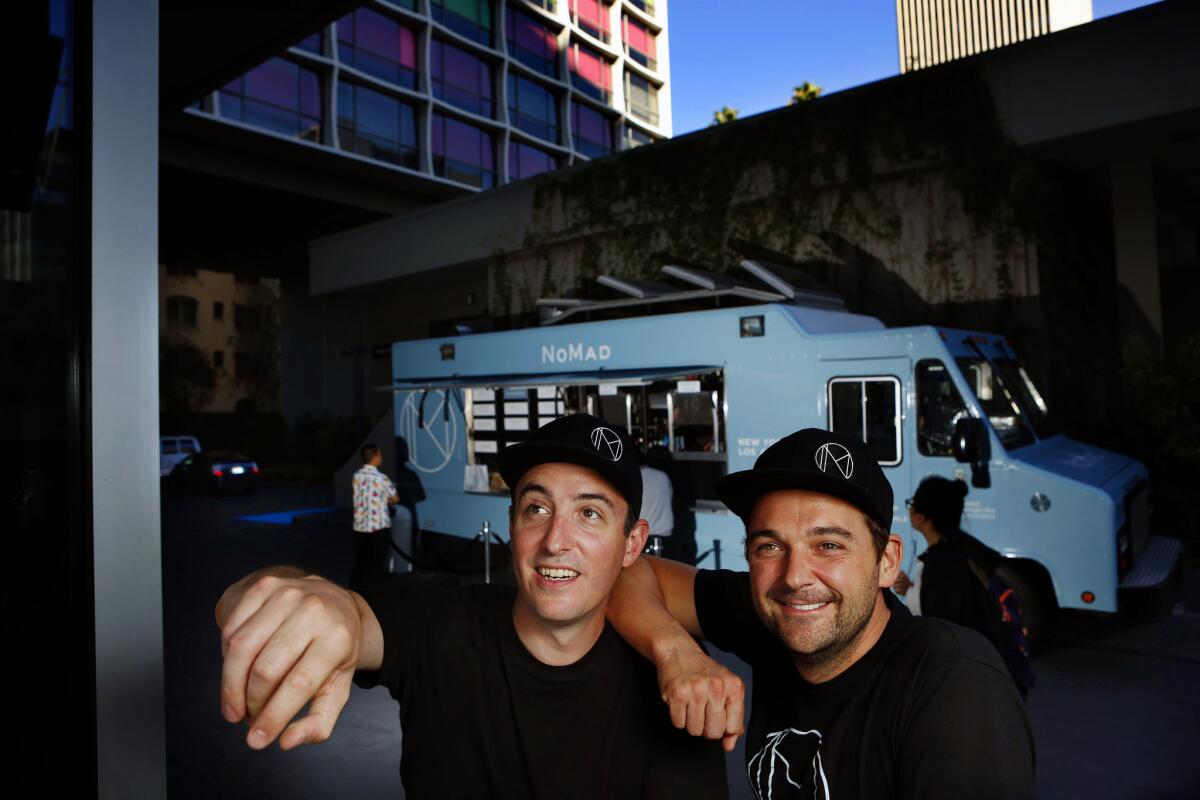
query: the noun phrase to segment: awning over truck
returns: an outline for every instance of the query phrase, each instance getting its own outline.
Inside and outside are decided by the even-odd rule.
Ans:
[[[612,383],[647,384],[657,381],[719,371],[723,367],[710,365],[696,365],[677,367],[633,369],[604,369],[589,371],[575,371],[554,373],[473,375],[454,375],[441,377],[396,379],[392,386],[378,387],[382,390],[395,392],[475,388],[479,387],[496,388],[523,386],[571,385]]]

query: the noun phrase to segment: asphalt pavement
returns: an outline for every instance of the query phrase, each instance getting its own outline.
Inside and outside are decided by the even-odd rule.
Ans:
[[[219,713],[220,651],[212,609],[225,587],[246,573],[271,564],[290,563],[343,582],[349,577],[354,552],[348,512],[332,510],[333,489],[266,485],[253,495],[228,497],[166,495],[163,499],[163,561],[168,773],[169,796],[175,800],[196,798],[316,800],[320,798],[404,798],[398,772],[401,736],[396,705],[384,689],[355,690],[330,742],[285,753],[274,746],[258,753],[244,745],[245,726],[226,724]],[[1027,703],[1038,751],[1037,796],[1045,800],[1072,798],[1192,798],[1200,795],[1200,624],[1200,573],[1185,574],[1184,601],[1166,621],[1132,626],[1112,617],[1063,613],[1033,658],[1038,681]],[[733,797],[751,798],[738,753],[729,759]]]

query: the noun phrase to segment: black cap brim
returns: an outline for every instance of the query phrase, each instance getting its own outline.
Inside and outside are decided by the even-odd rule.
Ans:
[[[635,514],[640,514],[642,497],[640,490],[631,486],[628,478],[616,463],[599,456],[594,449],[578,447],[562,442],[548,442],[532,440],[510,446],[501,451],[498,461],[499,472],[506,483],[513,491],[523,475],[535,466],[547,463],[569,463],[589,468],[607,480],[620,492]]]
[[[892,518],[892,509],[880,510],[870,494],[856,485],[840,478],[817,474],[810,470],[796,470],[779,468],[745,470],[719,478],[715,486],[718,496],[727,507],[746,522],[758,498],[770,492],[782,490],[805,490],[830,495],[850,503],[878,522],[886,529],[890,529]]]

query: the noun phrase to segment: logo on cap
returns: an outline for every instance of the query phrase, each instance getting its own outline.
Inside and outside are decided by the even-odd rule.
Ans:
[[[593,447],[603,455],[607,453],[613,462],[619,461],[623,454],[623,443],[618,435],[611,429],[602,426],[594,429],[590,436]]]
[[[842,444],[832,442],[821,445],[816,452],[815,459],[817,468],[827,474],[831,465],[840,473],[843,478],[848,479],[853,475],[854,466],[853,459],[849,451]]]

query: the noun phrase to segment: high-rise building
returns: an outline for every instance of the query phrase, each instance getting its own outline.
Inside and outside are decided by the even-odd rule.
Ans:
[[[311,144],[315,147],[429,179],[482,189],[671,136],[666,0],[371,0],[206,96],[188,111]]]
[[[907,72],[939,64],[1091,21],[1093,17],[1091,0],[896,0],[900,71]]]

